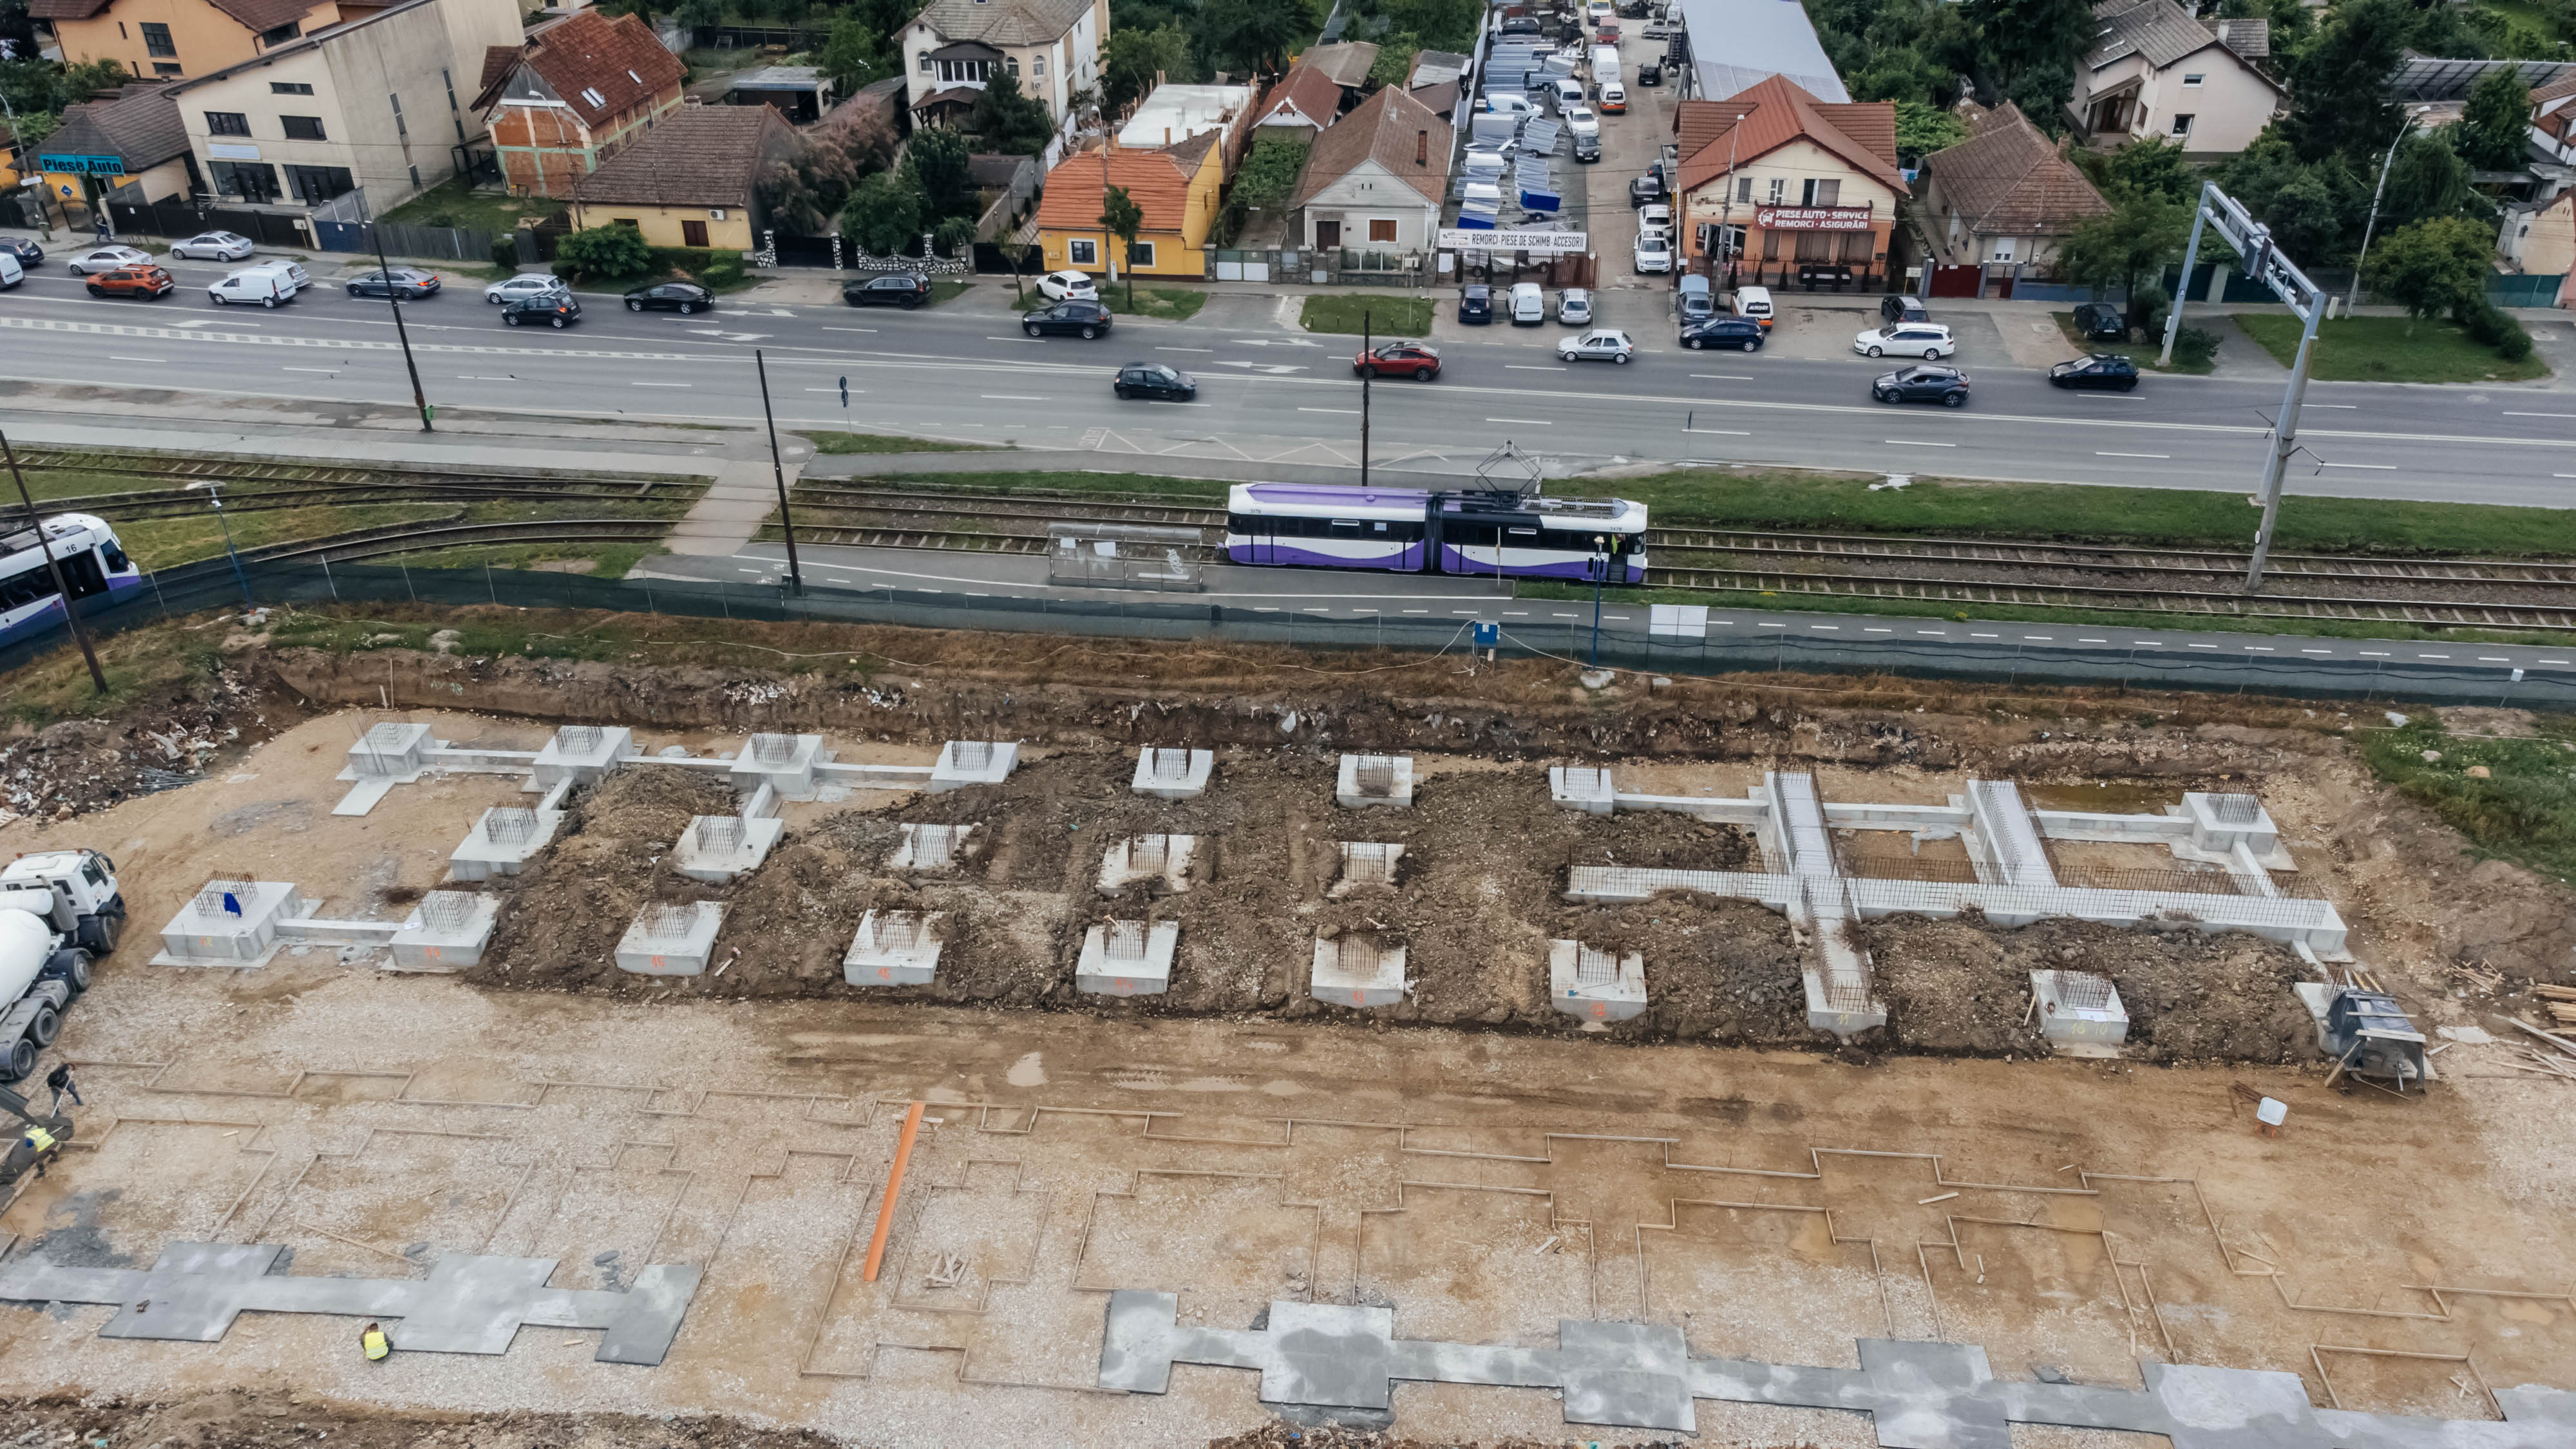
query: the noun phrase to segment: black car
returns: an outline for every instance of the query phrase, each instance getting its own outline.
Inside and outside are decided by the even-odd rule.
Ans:
[[[715,295],[704,287],[689,282],[670,282],[637,289],[624,294],[626,309],[633,312],[648,310],[674,310],[684,315],[713,308]]]
[[[2127,321],[2122,309],[2105,304],[2087,303],[2074,307],[2073,316],[2079,335],[2087,340],[2125,341],[2127,336]]]
[[[1536,17],[1523,15],[1507,17],[1501,22],[1498,33],[1505,36],[1516,35],[1537,36],[1540,32],[1540,23]]]
[[[581,313],[580,304],[568,293],[546,293],[517,299],[504,304],[501,318],[508,326],[546,325],[559,329],[578,319]]]
[[[1636,79],[1640,86],[1659,86],[1663,79],[1661,61],[1649,60],[1639,65]]]
[[[17,238],[0,238],[0,249],[15,257],[23,265],[31,265],[43,261],[44,253],[42,247],[32,240]]]
[[[1572,154],[1575,161],[1579,163],[1598,162],[1601,158],[1602,152],[1600,142],[1597,136],[1576,135],[1573,139]]]
[[[1632,208],[1664,201],[1666,194],[1660,170],[1651,171],[1632,179],[1629,185],[1629,198]]]
[[[855,280],[845,284],[842,293],[845,304],[852,307],[887,305],[897,306],[909,310],[928,302],[931,297],[931,284],[924,274],[889,273],[869,279]]]
[[[1881,403],[1934,402],[1953,408],[1962,407],[1968,399],[1969,378],[1953,367],[1928,363],[1920,364],[1883,375],[1873,383],[1873,394]]]
[[[1879,308],[1883,321],[1891,326],[1907,323],[1921,323],[1930,321],[1929,311],[1920,299],[1902,294],[1892,294],[1883,297]]]
[[[1141,398],[1176,401],[1194,400],[1197,386],[1194,377],[1162,364],[1137,363],[1123,366],[1117,374],[1113,389],[1119,399]]]
[[[1023,332],[1033,337],[1051,334],[1069,334],[1091,340],[1110,331],[1112,319],[1109,309],[1098,301],[1084,300],[1067,300],[1023,314]]]
[[[344,288],[349,295],[361,297],[394,297],[406,300],[425,298],[439,292],[442,283],[435,274],[409,267],[394,267],[389,269],[366,272],[350,279]]]
[[[1716,316],[1685,325],[1680,331],[1679,339],[1683,347],[1695,350],[1709,348],[1737,348],[1748,352],[1760,350],[1764,342],[1764,330],[1754,318],[1736,316]]]
[[[2124,392],[2134,390],[2139,380],[2138,368],[2130,358],[2118,354],[2099,353],[2057,364],[2049,370],[2048,378],[2054,386],[2065,388],[2115,390]]]
[[[1484,284],[1468,284],[1461,289],[1457,320],[1462,324],[1485,325],[1490,323],[1493,315],[1492,308],[1491,288]]]

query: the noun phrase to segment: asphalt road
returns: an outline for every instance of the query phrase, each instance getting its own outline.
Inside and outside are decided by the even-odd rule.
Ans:
[[[1008,312],[966,299],[923,313],[731,303],[708,315],[627,314],[609,298],[588,298],[589,316],[566,331],[508,329],[471,284],[405,309],[424,389],[438,405],[611,416],[739,421],[760,416],[752,350],[766,350],[774,405],[782,425],[833,425],[1048,448],[1355,465],[1363,399],[1347,363],[1350,341],[1289,331],[1267,299],[1221,296],[1192,324],[1122,321],[1109,339],[1024,338]],[[1632,365],[1561,364],[1552,350],[1565,331],[1553,325],[1447,345],[1448,369],[1435,383],[1380,382],[1371,401],[1372,458],[1381,465],[1463,469],[1503,440],[1575,463],[1679,459],[2128,485],[2250,489],[2258,475],[2277,393],[2268,386],[2157,376],[2130,395],[2060,393],[2031,371],[1979,365],[1968,408],[1886,407],[1869,400],[1868,383],[1888,362],[1681,351],[1662,333]],[[155,302],[91,298],[54,258],[0,300],[0,377],[345,402],[407,403],[410,392],[388,307],[323,286],[276,311],[213,307],[201,288],[228,268],[180,262],[181,291]],[[2566,506],[2576,481],[2576,395],[2531,390],[2316,384],[2292,490],[2358,496]],[[1165,361],[1201,378],[1200,401],[1186,405],[1115,401],[1108,388],[1116,363]]]

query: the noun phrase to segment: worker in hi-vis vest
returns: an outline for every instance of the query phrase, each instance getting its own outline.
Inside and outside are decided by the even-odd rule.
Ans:
[[[390,1342],[378,1323],[369,1322],[362,1331],[361,1339],[364,1356],[369,1361],[382,1361],[390,1351]]]

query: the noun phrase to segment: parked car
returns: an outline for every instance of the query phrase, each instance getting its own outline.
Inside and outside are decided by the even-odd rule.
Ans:
[[[303,266],[290,262],[241,268],[208,287],[209,298],[217,305],[254,304],[272,308],[299,295],[310,282]]]
[[[442,285],[440,278],[433,273],[409,267],[393,267],[361,273],[347,282],[345,291],[352,296],[381,297],[390,296],[403,300],[422,299],[438,293]]]
[[[1140,398],[1175,401],[1189,401],[1195,398],[1197,383],[1191,375],[1159,363],[1131,363],[1121,368],[1116,375],[1112,390],[1119,399]]]
[[[559,292],[569,292],[569,285],[561,278],[550,274],[522,273],[487,285],[482,294],[488,303],[498,305],[523,298]]]
[[[1572,143],[1572,157],[1578,163],[1598,162],[1601,158],[1602,152],[1596,127],[1592,134],[1575,134]]]
[[[2125,313],[2120,308],[2101,303],[2085,303],[2073,308],[2073,318],[2080,336],[2087,340],[2126,341],[2128,329]]]
[[[1623,85],[1617,82],[1608,82],[1599,88],[1598,103],[1600,111],[1605,114],[1624,114],[1628,108],[1627,94]]]
[[[2139,372],[2133,360],[2121,354],[2096,353],[2085,357],[2056,364],[2048,373],[2050,383],[2061,388],[2133,391],[2139,383]]]
[[[141,266],[122,267],[96,273],[87,284],[87,290],[94,296],[104,297],[112,295],[153,299],[166,295],[174,289],[175,283],[170,273],[163,267],[147,262]]]
[[[1904,402],[1937,402],[1952,408],[1963,406],[1968,399],[1969,379],[1964,373],[1945,365],[1921,364],[1882,375],[1873,382],[1873,396],[1882,403],[1893,404]]]
[[[1391,374],[1409,375],[1418,381],[1431,381],[1441,372],[1441,355],[1431,343],[1414,340],[1399,340],[1378,345],[1355,356],[1353,363],[1354,375],[1376,377]]]
[[[1751,318],[1767,332],[1773,325],[1775,318],[1774,304],[1767,287],[1750,286],[1737,288],[1731,296],[1731,309],[1737,315]]]
[[[1892,353],[1922,356],[1926,361],[1947,356],[1955,351],[1956,344],[1947,325],[1927,323],[1908,323],[1860,332],[1855,339],[1852,350],[1871,357],[1879,357]]]
[[[253,254],[254,244],[248,239],[237,234],[221,230],[207,232],[173,243],[170,249],[171,255],[178,258],[223,261],[234,261],[247,258]]]
[[[1880,311],[1883,322],[1890,325],[1930,321],[1928,310],[1920,299],[1902,294],[1891,294],[1882,298]]]
[[[45,254],[42,247],[35,241],[22,238],[0,238],[0,252],[5,252],[13,257],[22,265],[31,265],[42,262]]]
[[[1027,312],[1023,318],[1023,332],[1033,337],[1055,334],[1077,335],[1085,339],[1097,338],[1111,329],[1111,312],[1096,300],[1069,300]]]
[[[1569,133],[1579,141],[1585,138],[1598,139],[1600,128],[1598,116],[1588,107],[1578,105],[1564,113],[1562,118]]]
[[[1663,79],[1661,60],[1647,60],[1639,66],[1636,77],[1639,86],[1660,86]]]
[[[909,310],[929,302],[933,292],[926,274],[888,273],[871,278],[859,279],[844,283],[841,297],[847,306],[895,306]]]
[[[1484,97],[1480,109],[1487,114],[1523,116],[1538,114],[1540,107],[1523,95],[1499,94],[1489,94]]]
[[[1567,288],[1561,292],[1558,313],[1558,321],[1565,325],[1588,326],[1592,320],[1592,306],[1588,289],[1578,288]]]
[[[1582,83],[1570,77],[1557,77],[1548,82],[1547,93],[1560,115],[1569,109],[1583,104],[1585,95]]]
[[[1632,208],[1663,201],[1666,194],[1660,170],[1653,170],[1634,178],[1629,183],[1629,198]]]
[[[1540,33],[1540,22],[1535,16],[1521,15],[1506,17],[1500,24],[1498,33],[1502,35],[1527,35],[1534,36]]]
[[[94,247],[69,259],[68,268],[71,275],[80,276],[120,269],[150,265],[150,255],[133,248],[120,245]]]
[[[715,295],[705,287],[689,282],[674,281],[636,289],[624,294],[625,307],[631,312],[650,310],[672,310],[684,315],[714,308]]]
[[[1595,24],[1616,15],[1616,8],[1614,0],[1587,0],[1585,7],[1585,18]]]
[[[1734,316],[1714,316],[1700,321],[1686,323],[1680,328],[1679,341],[1685,349],[1734,348],[1748,352],[1761,350],[1765,336],[1758,323],[1749,318]]]
[[[1595,328],[1561,344],[1558,349],[1559,359],[1569,362],[1588,360],[1626,364],[1635,352],[1635,345],[1625,332],[1620,330]]]
[[[1677,290],[1677,304],[1680,318],[1686,323],[1707,319],[1715,314],[1714,292],[1710,278],[1698,275],[1685,275],[1679,279]]]
[[[1635,243],[1634,258],[1635,271],[1640,274],[1669,273],[1673,265],[1673,256],[1669,239],[1662,231],[1642,230]]]
[[[1096,300],[1098,295],[1094,279],[1081,271],[1066,269],[1049,272],[1036,281],[1037,290],[1049,300]]]
[[[1487,325],[1492,319],[1491,288],[1484,284],[1466,284],[1461,290],[1457,321],[1467,325]]]
[[[1638,220],[1641,228],[1650,228],[1670,236],[1672,228],[1672,211],[1668,205],[1658,202],[1645,205],[1639,209]]]
[[[502,320],[508,326],[546,325],[560,330],[581,316],[581,306],[569,292],[547,293],[516,299],[503,305]]]
[[[1543,324],[1546,319],[1546,307],[1543,289],[1535,282],[1523,282],[1512,285],[1509,296],[1509,321],[1516,326],[1530,326]]]

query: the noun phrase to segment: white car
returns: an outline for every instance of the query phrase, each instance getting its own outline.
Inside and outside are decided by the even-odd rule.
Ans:
[[[1558,315],[1559,322],[1567,325],[1588,326],[1592,319],[1592,311],[1588,288],[1566,288],[1561,294]]]
[[[1533,115],[1539,113],[1539,107],[1524,96],[1489,94],[1484,99],[1481,109],[1488,114]]]
[[[1928,361],[1953,355],[1956,344],[1947,325],[1929,323],[1903,323],[1859,333],[1853,345],[1854,351],[1873,358],[1888,355],[1920,356]]]
[[[1672,212],[1668,205],[1658,203],[1643,206],[1637,214],[1641,230],[1653,230],[1670,235],[1672,223]]]
[[[523,273],[487,285],[483,294],[487,303],[496,305],[552,293],[568,292],[569,288],[562,278],[551,274]]]
[[[1635,352],[1635,345],[1625,332],[1617,329],[1593,329],[1558,346],[1558,354],[1561,360],[1569,362],[1588,360],[1626,364]]]
[[[1616,8],[1614,0],[1589,0],[1585,10],[1587,18],[1596,24],[1603,19],[1616,17]]]
[[[171,244],[170,253],[175,258],[223,261],[236,261],[248,258],[253,254],[254,246],[250,239],[225,231],[211,231]]]
[[[147,265],[152,261],[148,254],[130,247],[111,245],[95,248],[71,257],[68,262],[69,273],[76,276],[114,270],[125,267]]]
[[[1049,273],[1039,278],[1036,285],[1041,294],[1051,300],[1097,300],[1096,284],[1091,277],[1080,271],[1067,269]]]
[[[1641,274],[1671,272],[1673,265],[1673,256],[1670,239],[1664,233],[1655,231],[1641,231],[1635,244],[1634,263],[1636,271]]]
[[[1562,118],[1566,128],[1571,134],[1579,138],[1598,138],[1600,131],[1598,116],[1587,106],[1576,106],[1564,112]]]

